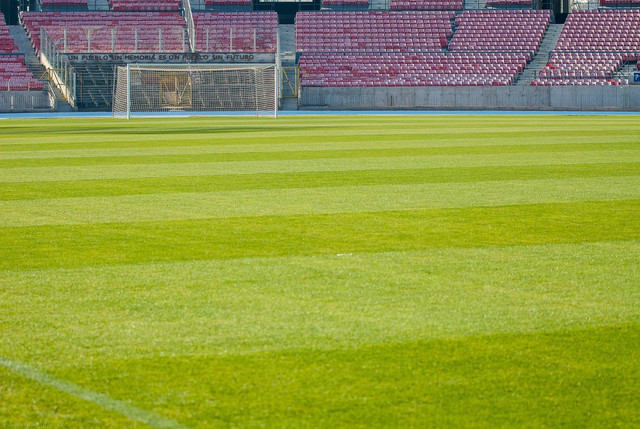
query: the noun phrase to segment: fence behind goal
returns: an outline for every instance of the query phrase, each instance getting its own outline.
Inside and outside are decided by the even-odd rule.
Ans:
[[[113,107],[113,117],[128,118],[133,114],[140,116],[167,115],[185,113],[226,112],[230,114],[241,114],[263,116],[277,116],[278,100],[278,71],[275,64],[231,65],[222,64],[218,65],[130,65],[118,67],[115,76]]]

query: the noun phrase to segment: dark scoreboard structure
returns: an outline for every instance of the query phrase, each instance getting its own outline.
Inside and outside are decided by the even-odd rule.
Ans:
[[[320,10],[322,2],[322,0],[252,0],[253,10],[260,11],[268,10],[277,12],[278,14],[279,23],[284,24],[293,24],[295,21],[295,14],[299,11],[306,11]]]
[[[18,25],[18,0],[0,0],[0,10],[4,16],[5,23],[8,25]]]

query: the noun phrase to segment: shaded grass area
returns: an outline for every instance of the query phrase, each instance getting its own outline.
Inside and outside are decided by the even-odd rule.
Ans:
[[[177,154],[149,156],[147,155],[110,157],[105,156],[97,157],[86,156],[65,158],[64,155],[54,158],[0,159],[0,168],[48,167],[53,166],[127,165],[206,162],[268,161],[283,160],[345,159],[350,158],[378,158],[398,156],[473,155],[501,153],[505,154],[536,153],[561,154],[565,152],[588,151],[640,150],[640,139],[636,142],[622,142],[614,141],[606,143],[574,143],[570,144],[540,145],[531,144],[527,145],[473,146],[455,146],[371,149],[318,150],[268,152],[207,153],[205,149],[199,154]]]
[[[327,171],[260,174],[236,174],[205,176],[166,177],[111,180],[84,180],[41,182],[0,183],[0,201],[32,199],[130,195],[249,190],[262,189],[281,189],[398,184],[411,184],[494,181],[503,180],[526,180],[633,176],[640,174],[640,162],[620,162],[612,163],[525,166],[439,168],[348,171]]]
[[[193,417],[182,417],[185,423],[203,427],[208,425],[301,427],[308,425],[326,427],[462,427],[530,426],[631,427],[640,424],[640,397],[636,394],[640,383],[640,326],[624,325],[616,328],[604,327],[572,332],[502,335],[378,345],[361,349],[317,352],[304,350],[280,353],[213,358],[175,358],[109,362],[106,368],[119,368],[106,383],[98,383],[101,390],[126,395],[131,391],[130,377],[136,377],[135,391],[160,392],[168,404],[183,404],[195,413]],[[165,413],[181,417],[180,407],[170,407]],[[153,408],[157,398],[151,395],[144,404]]]
[[[356,349],[322,351],[302,350],[234,356],[193,357],[188,355],[165,358],[108,360],[57,372],[57,376],[121,398],[192,427],[481,427],[517,426],[524,427],[634,427],[640,424],[640,401],[637,390],[640,385],[640,326],[634,324],[561,332],[498,335],[382,344]],[[124,422],[115,415],[101,421],[101,411],[76,406],[73,399],[61,397],[56,392],[0,372],[2,407],[8,426],[30,424],[35,419],[46,425],[98,424],[105,427],[136,427],[132,422]]]
[[[0,250],[0,269],[25,269],[41,267],[70,267],[74,266],[199,259],[220,259],[262,256],[274,256],[417,250],[435,247],[474,247],[496,245],[535,244],[606,241],[636,239],[640,236],[640,200],[589,202],[425,210],[411,210],[371,213],[349,213],[310,215],[270,216],[153,222],[135,222],[61,226],[53,225],[0,228],[0,241],[5,244]]]

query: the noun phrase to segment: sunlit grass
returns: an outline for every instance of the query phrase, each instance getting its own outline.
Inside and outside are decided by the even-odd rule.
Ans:
[[[640,425],[640,191],[640,127],[635,117],[404,116],[318,117],[268,119],[220,118],[165,120],[44,120],[0,121],[0,356],[189,427],[631,427]],[[0,427],[137,427],[140,422],[28,378],[0,365]]]

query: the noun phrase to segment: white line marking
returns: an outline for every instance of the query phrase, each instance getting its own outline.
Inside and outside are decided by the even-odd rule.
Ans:
[[[186,428],[186,427],[171,419],[164,418],[142,409],[136,407],[125,402],[114,399],[104,394],[94,392],[69,382],[52,376],[37,370],[27,365],[10,360],[0,356],[0,365],[9,370],[40,383],[57,389],[70,395],[95,404],[105,409],[117,412],[126,417],[146,424],[155,428]]]

